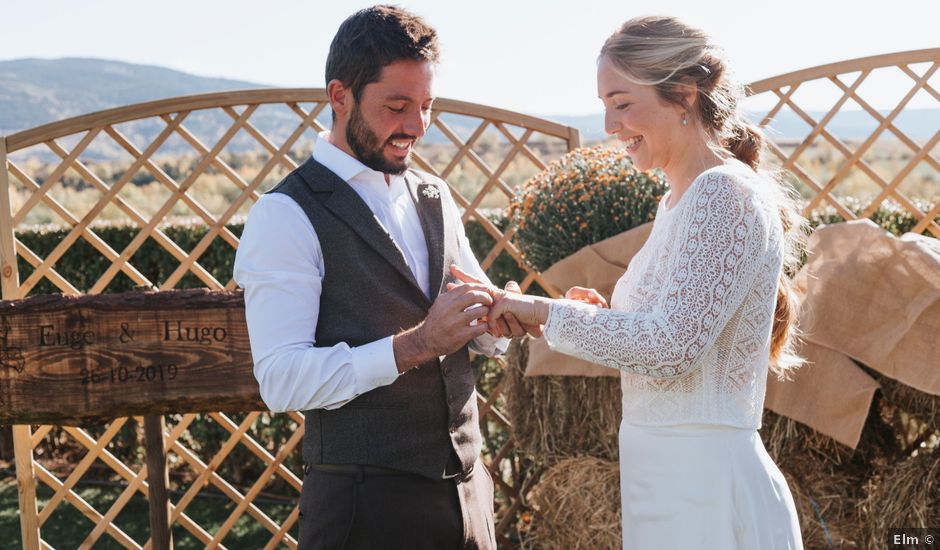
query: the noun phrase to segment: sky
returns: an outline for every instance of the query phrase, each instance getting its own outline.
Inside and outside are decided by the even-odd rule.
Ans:
[[[659,0],[651,2],[599,0],[557,1],[478,0],[462,2],[447,0],[404,0],[398,4],[421,15],[440,32],[442,59],[436,80],[436,95],[538,115],[579,115],[599,112],[602,106],[596,95],[596,56],[603,41],[625,20],[639,15],[658,14],[674,15],[707,31],[724,50],[739,82],[746,83],[800,69],[843,60],[898,51],[940,47],[940,2],[924,0],[860,1],[849,3],[822,0],[746,1]],[[279,0],[251,1],[166,0],[145,2],[133,0],[1,0],[0,23],[3,32],[0,60],[23,58],[95,57],[163,66],[203,76],[221,77],[287,87],[324,87],[323,69],[330,41],[340,23],[353,12],[372,3]],[[893,107],[899,87],[873,81],[868,99],[877,107]],[[816,98],[811,92],[801,105],[821,109],[831,105],[831,96],[821,91]],[[937,107],[937,102],[921,92],[910,107]],[[930,82],[940,90],[939,73]],[[913,81],[898,74],[909,88]]]

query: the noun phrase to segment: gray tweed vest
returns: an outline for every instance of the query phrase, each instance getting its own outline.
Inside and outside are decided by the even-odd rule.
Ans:
[[[425,183],[411,171],[405,175],[411,193],[416,193],[418,210],[428,249],[431,299],[422,292],[402,254],[361,197],[343,180],[311,157],[270,191],[287,195],[297,202],[308,216],[319,238],[325,265],[315,346],[327,348],[343,341],[353,347],[386,337],[421,323],[448,278],[444,271],[459,258],[457,233],[451,219],[443,217],[441,199],[425,188],[439,189],[434,183]],[[466,473],[480,454],[482,441],[479,429],[474,377],[469,362],[469,353],[466,345],[456,353],[420,366],[400,375],[394,383],[368,391],[336,410],[316,409],[305,412],[304,461],[309,464],[355,464],[385,466],[440,479],[449,465],[458,462]]]

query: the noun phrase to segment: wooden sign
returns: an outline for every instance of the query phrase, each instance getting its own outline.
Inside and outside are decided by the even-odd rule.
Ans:
[[[46,295],[21,300],[0,302],[0,424],[33,423],[76,424],[122,416],[184,412],[264,410],[253,373],[242,291],[179,290],[82,296]]]

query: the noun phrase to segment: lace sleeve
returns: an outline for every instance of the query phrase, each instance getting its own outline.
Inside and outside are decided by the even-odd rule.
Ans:
[[[679,377],[696,368],[699,360],[714,343],[723,328],[742,302],[756,277],[767,242],[767,225],[756,208],[755,199],[726,173],[712,172],[686,192],[695,193],[677,207],[675,223],[683,225],[680,230],[668,232],[677,236],[672,245],[661,286],[655,293],[654,304],[644,312],[604,309],[569,301],[554,301],[543,333],[551,349],[613,368],[658,378]]]

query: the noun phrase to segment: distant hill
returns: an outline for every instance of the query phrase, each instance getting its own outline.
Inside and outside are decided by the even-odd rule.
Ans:
[[[197,76],[157,66],[141,65],[102,59],[65,58],[61,59],[23,59],[0,62],[0,133],[5,135],[54,121],[100,110],[152,100],[192,94],[229,90],[269,87],[258,83]],[[906,110],[898,118],[897,125],[915,140],[928,140],[940,127],[940,109]],[[285,107],[273,107],[261,107],[251,122],[273,139],[284,138],[296,125],[299,118]],[[849,111],[839,114],[827,128],[846,140],[864,138],[877,124],[864,112]],[[222,113],[193,113],[186,121],[186,126],[205,142],[218,138],[233,121]],[[546,118],[581,129],[583,141],[588,142],[604,138],[602,114],[582,116],[551,115]],[[788,112],[780,115],[772,125],[772,136],[779,140],[803,137],[810,129],[795,115]],[[152,121],[122,125],[121,131],[137,143],[148,143],[163,127],[162,122]],[[474,122],[460,117],[444,117],[458,135],[468,136],[475,127]],[[88,155],[107,157],[117,154],[113,144],[103,140],[89,148]],[[192,152],[191,148],[175,136],[161,149],[161,153]],[[227,149],[234,151],[257,146],[248,135],[238,135]],[[430,142],[446,140],[442,135],[431,133],[425,139]],[[329,115],[327,109],[318,119],[328,125]],[[818,120],[824,113],[810,112]]]
[[[157,66],[141,65],[108,60],[79,58],[48,59],[23,59],[0,62],[0,133],[8,134],[58,120],[110,108],[151,100],[191,94],[236,89],[267,87],[257,83],[197,76]]]

